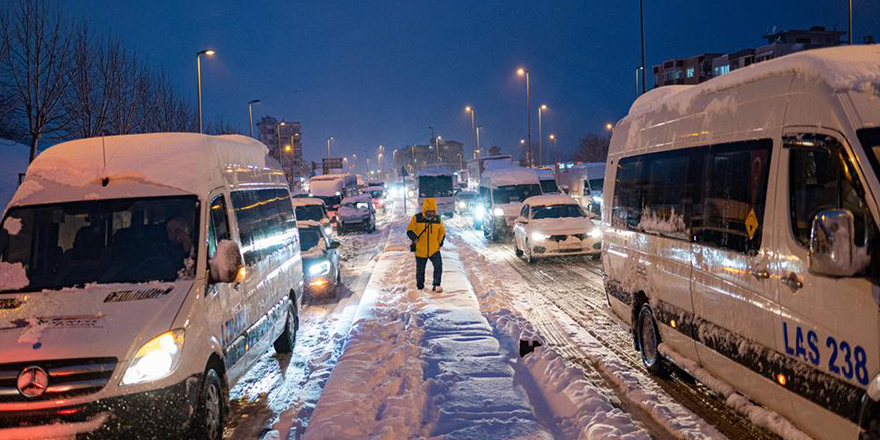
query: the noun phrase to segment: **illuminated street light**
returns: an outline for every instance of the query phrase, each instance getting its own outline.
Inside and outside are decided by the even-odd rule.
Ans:
[[[526,87],[527,121],[527,128],[528,150],[527,154],[528,158],[528,167],[532,168],[533,162],[533,155],[531,145],[531,136],[530,115],[531,117],[530,108],[530,71],[524,68],[519,68],[517,71],[517,75],[525,77]]]
[[[465,111],[471,115],[472,146],[474,158],[479,158],[479,147],[477,146],[476,137],[475,109],[470,106],[466,106]]]
[[[605,129],[609,131],[613,130],[613,124],[609,123],[606,123],[605,128]]]
[[[203,133],[202,103],[201,85],[200,62],[200,56],[204,54],[205,55],[211,56],[215,54],[215,50],[207,49],[197,52],[197,83],[198,107],[199,129],[199,133]]]
[[[542,128],[542,115],[543,111],[548,109],[547,105],[542,104],[539,108],[538,115],[539,146],[538,150],[538,163],[539,165],[543,164],[543,151]]]

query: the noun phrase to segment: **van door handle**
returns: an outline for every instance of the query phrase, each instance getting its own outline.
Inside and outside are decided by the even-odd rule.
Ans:
[[[752,269],[750,272],[755,278],[760,280],[762,279],[766,279],[770,278],[770,272],[765,269]]]
[[[782,283],[787,286],[793,290],[798,290],[803,287],[803,283],[799,279],[796,273],[792,272],[786,277],[783,277],[781,280]]]

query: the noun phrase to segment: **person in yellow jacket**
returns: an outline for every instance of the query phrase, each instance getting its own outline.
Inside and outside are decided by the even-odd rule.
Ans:
[[[426,198],[422,206],[422,212],[413,216],[407,227],[407,235],[412,242],[411,250],[415,252],[416,262],[416,280],[418,290],[424,289],[425,271],[428,259],[433,264],[433,278],[432,291],[443,292],[441,285],[442,277],[442,260],[440,251],[445,239],[445,228],[437,214],[437,206],[434,198]]]

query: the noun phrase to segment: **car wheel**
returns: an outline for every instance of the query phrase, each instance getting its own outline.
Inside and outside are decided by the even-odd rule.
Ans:
[[[296,342],[296,334],[298,330],[298,317],[295,305],[292,301],[288,310],[284,330],[274,343],[275,350],[279,353],[290,353],[292,352]]]
[[[638,322],[639,348],[643,365],[649,373],[660,376],[664,375],[666,371],[663,364],[662,356],[659,352],[660,338],[659,331],[656,325],[651,308],[648,304],[644,304],[641,309]]]
[[[531,246],[530,246],[528,242],[526,240],[525,245],[526,249],[524,251],[526,255],[526,260],[528,264],[535,264],[536,260],[533,255]]]
[[[514,236],[514,241],[515,253],[516,257],[521,258],[523,255],[523,251],[519,249],[518,243],[515,237]]]
[[[192,433],[191,438],[201,440],[221,440],[223,432],[223,422],[224,398],[222,384],[218,373],[213,368],[209,367],[206,371],[203,378],[199,395],[198,403],[192,425]]]

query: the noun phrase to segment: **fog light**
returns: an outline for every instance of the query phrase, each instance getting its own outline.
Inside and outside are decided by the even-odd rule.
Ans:
[[[776,377],[777,382],[782,386],[786,386],[787,382],[787,379],[785,375],[781,373],[778,373]]]

